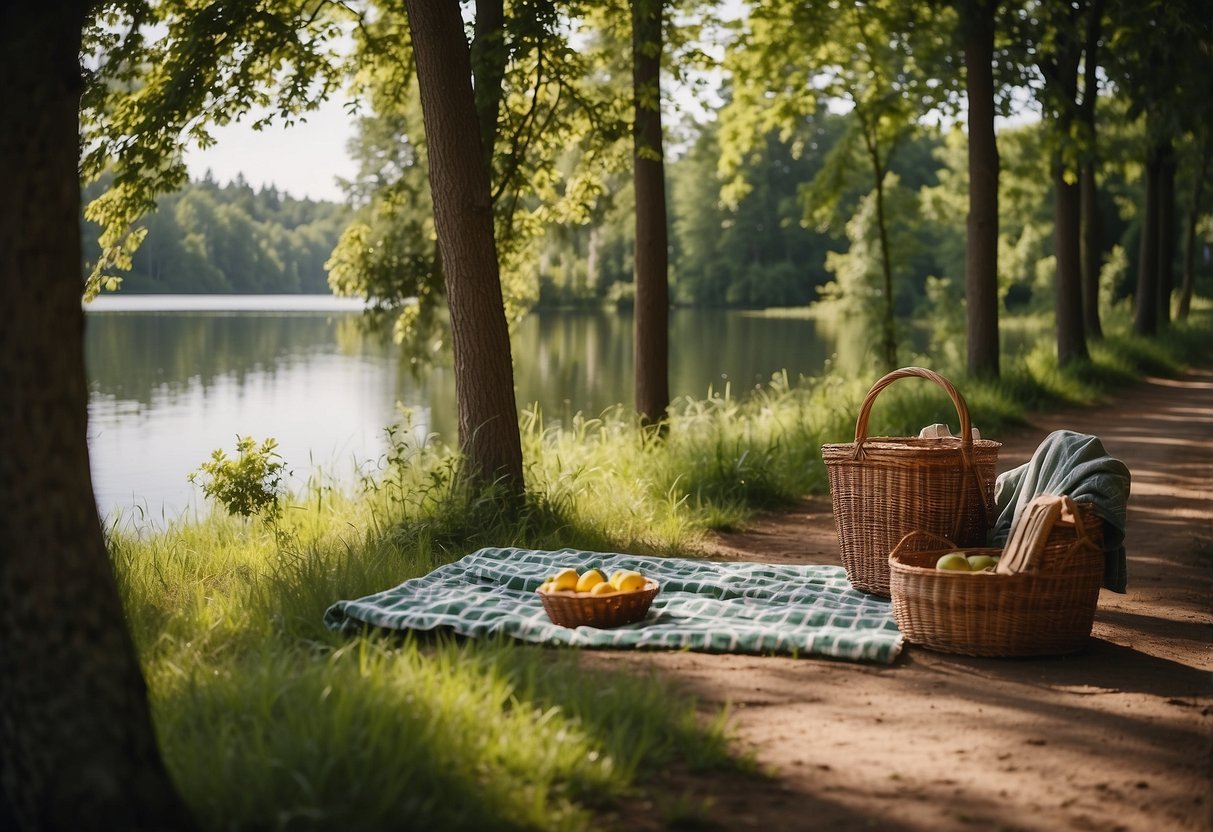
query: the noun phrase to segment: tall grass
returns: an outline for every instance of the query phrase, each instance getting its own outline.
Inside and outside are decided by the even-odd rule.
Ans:
[[[354,494],[315,481],[269,522],[211,514],[152,532],[111,527],[108,546],[145,673],[165,757],[189,805],[208,829],[590,829],[621,813],[640,790],[671,815],[684,816],[693,797],[660,794],[652,784],[673,761],[751,771],[750,761],[731,754],[724,711],[705,711],[686,693],[648,674],[587,670],[574,652],[438,637],[333,634],[321,622],[330,603],[385,589],[488,544],[694,555],[708,529],[741,526],[753,512],[827,490],[819,445],[852,439],[857,409],[873,378],[790,380],[780,374],[767,387],[736,398],[729,389],[674,404],[665,436],[643,426],[622,407],[564,426],[547,424],[537,409],[522,418],[528,494],[521,509],[468,488],[457,475],[455,457],[401,425],[391,430],[390,452]],[[1191,357],[1213,355],[1209,308],[1201,307],[1194,319],[1149,342],[1118,331],[1092,346],[1092,361],[1059,370],[1047,346],[1033,352],[993,383],[966,379],[953,368],[941,368],[963,389],[975,424],[995,437],[1037,408],[1090,403],[1143,374],[1177,374]],[[883,391],[872,414],[872,434],[905,436],[934,421],[958,422],[947,395],[932,385],[907,381]]]
[[[599,814],[619,811],[642,777],[682,759],[706,766],[747,767],[728,752],[722,713],[701,713],[695,701],[650,676],[586,670],[573,653],[503,643],[383,635],[339,636],[323,628],[323,612],[336,599],[357,597],[423,574],[457,554],[434,546],[432,536],[400,532],[405,527],[453,523],[433,507],[447,504],[436,497],[410,513],[373,492],[356,499],[334,494],[287,513],[280,528],[218,515],[145,537],[110,531],[109,544],[134,637],[143,662],[164,755],[185,798],[207,829],[389,828],[578,830],[596,827]],[[519,534],[501,517],[495,527],[501,535]],[[479,528],[467,537],[493,536],[493,529]]]

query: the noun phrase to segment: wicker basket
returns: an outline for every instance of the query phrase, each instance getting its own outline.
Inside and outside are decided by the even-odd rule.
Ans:
[[[887,374],[872,387],[862,403],[856,424],[855,442],[823,445],[822,454],[828,473],[841,559],[853,587],[886,597],[890,595],[888,555],[909,531],[925,531],[956,541],[959,546],[984,546],[993,517],[993,490],[1000,442],[973,439],[967,404],[951,382],[933,371],[912,366]],[[960,418],[960,436],[935,439],[908,437],[867,437],[870,410],[879,393],[896,380],[913,377],[931,380],[947,392]]]
[[[645,617],[659,589],[658,581],[648,577],[642,590],[597,596],[569,591],[549,592],[541,589],[537,590],[546,611],[553,623],[570,628],[585,626],[607,629],[640,621]]]
[[[899,544],[889,556],[893,613],[899,627],[908,642],[948,653],[996,657],[1059,655],[1083,649],[1089,639],[1103,575],[1102,526],[1090,503],[1078,502],[1078,523],[1055,524],[1039,555],[1027,571],[1011,573],[936,570],[935,561],[947,551],[999,555],[1003,549],[950,547],[947,540],[917,532],[909,534],[903,544],[927,538],[932,548],[913,551]]]

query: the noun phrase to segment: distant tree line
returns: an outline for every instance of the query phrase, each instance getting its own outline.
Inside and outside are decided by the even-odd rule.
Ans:
[[[329,294],[327,263],[351,211],[343,204],[295,198],[271,186],[255,189],[240,176],[231,182],[220,186],[208,171],[205,177],[159,199],[156,209],[139,222],[147,235],[132,257],[132,267],[122,278],[122,291],[133,293]],[[98,226],[84,219],[85,262],[94,262],[100,253]],[[103,192],[109,183],[104,178],[86,188],[85,201]]]
[[[797,133],[782,139],[774,130],[740,168],[749,189],[731,204],[721,198],[719,120],[695,126],[681,154],[668,164],[671,301],[684,306],[743,308],[802,306],[825,300],[853,309],[870,302],[877,268],[870,194],[853,185],[837,197],[833,215],[814,224],[808,214],[818,195],[805,184],[814,182],[852,117],[825,114],[803,124]],[[159,199],[157,209],[142,221],[148,232],[121,284],[124,291],[136,293],[330,293],[329,259],[356,212],[343,204],[295,198],[272,186],[254,190],[242,177],[221,186],[209,175]],[[897,250],[895,299],[898,315],[936,314],[962,303],[967,182],[964,133],[923,125],[898,150],[890,165],[886,199]],[[532,262],[533,302],[545,307],[629,307],[632,297],[634,232],[632,179],[620,173],[609,180],[596,221],[550,226]],[[1044,125],[1035,122],[1001,130],[999,305],[1008,312],[1048,308],[1052,301],[1053,216]],[[1099,106],[1107,112],[1104,139],[1111,162],[1103,172],[1096,202],[1101,233],[1102,302],[1107,305],[1132,296],[1140,250],[1143,179],[1130,154],[1144,140],[1141,124],[1124,117],[1124,102],[1105,96]],[[1213,293],[1213,256],[1198,246],[1193,258],[1198,294]],[[1191,202],[1199,158],[1180,158],[1180,204]],[[98,256],[97,225],[84,221],[86,261]],[[1171,251],[1177,273],[1188,251],[1178,238]],[[104,178],[85,189],[86,201],[108,187]],[[1213,236],[1203,227],[1197,241]]]
[[[859,314],[879,293],[872,192],[854,183],[837,195],[831,216],[812,217],[819,191],[812,187],[853,116],[821,114],[784,139],[773,130],[739,168],[749,189],[732,203],[721,198],[725,183],[720,170],[719,120],[697,126],[684,152],[668,164],[672,301],[683,306],[746,308],[801,306],[824,301]],[[923,313],[935,317],[963,305],[968,182],[965,132],[921,124],[892,157],[885,187],[889,230],[897,256],[893,265],[895,309],[901,318]],[[1045,310],[1053,305],[1053,214],[1046,125],[1036,121],[1002,129],[998,135],[1001,156],[998,291],[1000,307],[1007,312]],[[620,175],[607,187],[606,208],[593,223],[549,228],[535,265],[539,305],[551,307],[628,305],[631,300],[633,233],[630,221],[634,202],[630,180]],[[1142,229],[1143,178],[1133,155],[1144,140],[1143,125],[1125,116],[1125,101],[1106,95],[1099,104],[1107,122],[1102,139],[1106,159],[1095,201],[1100,229],[1100,302],[1106,307],[1133,296]],[[1213,227],[1200,227],[1193,263],[1198,295],[1213,292]],[[1192,153],[1180,159],[1179,205],[1191,205],[1201,159]],[[1170,252],[1178,274],[1188,253],[1178,229]]]

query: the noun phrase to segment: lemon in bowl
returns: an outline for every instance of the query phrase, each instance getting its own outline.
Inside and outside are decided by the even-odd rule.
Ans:
[[[549,591],[576,591],[578,585],[579,577],[577,571],[572,568],[564,568],[550,578]]]
[[[597,569],[589,569],[578,577],[575,588],[577,592],[591,592],[596,586],[607,581],[602,572]]]

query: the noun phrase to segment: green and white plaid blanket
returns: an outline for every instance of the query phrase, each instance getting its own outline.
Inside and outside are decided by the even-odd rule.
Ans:
[[[398,630],[448,629],[470,638],[499,634],[534,643],[595,648],[686,649],[705,652],[819,656],[884,663],[893,663],[903,644],[888,601],[852,589],[841,566],[756,564],[598,553],[567,549],[553,552],[508,548],[486,548],[396,587],[357,600],[337,602],[325,612],[325,623],[332,629],[353,633],[369,626]],[[535,591],[545,578],[564,566],[582,571],[595,566],[607,574],[619,568],[637,569],[660,582],[661,588],[644,620],[617,628],[563,627],[550,622]]]

